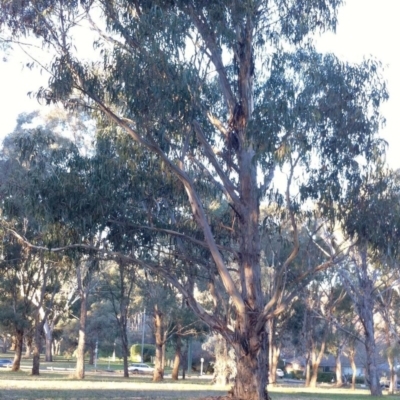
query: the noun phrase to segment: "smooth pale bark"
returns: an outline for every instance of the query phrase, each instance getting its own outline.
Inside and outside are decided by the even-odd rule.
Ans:
[[[20,369],[21,360],[22,356],[23,340],[24,333],[23,329],[19,329],[17,328],[15,332],[14,341],[15,346],[14,347],[15,351],[14,356],[12,371],[19,371]]]
[[[43,328],[45,339],[45,361],[48,362],[52,362],[53,360],[53,332],[54,326],[52,330],[52,328],[48,322],[47,319],[44,324]]]
[[[32,349],[33,339],[32,334],[28,334],[30,335],[25,335],[25,358],[30,358],[32,353]]]
[[[336,370],[336,386],[339,387],[343,386],[342,371],[342,365],[341,361],[342,347],[340,346],[338,346],[335,358]]]
[[[357,374],[356,357],[356,353],[355,349],[350,349],[349,354],[350,361],[352,373],[351,380],[351,386],[352,390],[355,390],[356,388],[356,378]]]
[[[162,367],[163,359],[162,361],[163,355],[163,340],[164,336],[163,327],[163,314],[159,309],[157,305],[155,305],[153,313],[153,317],[155,334],[155,362],[153,378],[154,382],[162,381],[164,376],[164,371]]]

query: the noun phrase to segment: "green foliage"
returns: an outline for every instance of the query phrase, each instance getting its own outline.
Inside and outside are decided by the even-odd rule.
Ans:
[[[142,348],[142,344],[133,344],[130,349],[130,355],[131,361],[138,362],[142,361],[141,360]],[[156,356],[155,355],[155,345],[148,344],[144,344],[143,350],[143,354],[144,362],[150,362],[152,357]]]
[[[318,372],[317,381],[321,383],[331,383],[335,381],[336,379],[336,374],[333,372]]]

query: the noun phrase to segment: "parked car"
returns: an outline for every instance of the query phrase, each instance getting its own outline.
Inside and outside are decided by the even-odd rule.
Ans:
[[[0,367],[5,367],[3,368],[10,367],[13,365],[13,361],[9,359],[0,359]]]
[[[142,363],[133,363],[128,367],[128,371],[133,373],[136,374],[151,374],[154,372],[154,368],[153,368],[146,364]]]
[[[278,368],[276,370],[276,377],[281,378],[285,377],[284,376],[284,373],[282,369]],[[270,378],[270,372],[269,370],[268,375]]]
[[[277,367],[276,373],[277,377],[282,378],[284,377],[284,373],[282,369],[278,368]]]

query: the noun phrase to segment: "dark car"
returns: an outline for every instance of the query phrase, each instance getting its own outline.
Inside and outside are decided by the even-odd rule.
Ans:
[[[13,361],[9,359],[0,359],[0,367],[5,367],[3,368],[10,367],[13,365]]]

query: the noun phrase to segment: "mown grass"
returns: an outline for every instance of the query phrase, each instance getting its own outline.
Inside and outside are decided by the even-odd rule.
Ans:
[[[226,394],[228,387],[219,387],[211,385],[209,380],[189,379],[176,382],[169,380],[159,383],[154,383],[144,377],[137,377],[125,379],[121,376],[96,374],[89,375],[82,381],[75,380],[69,373],[43,373],[38,377],[29,375],[29,371],[12,372],[8,370],[0,370],[0,400],[31,400],[35,399],[58,400],[76,399],[85,400],[93,399],[102,400],[106,399],[157,400],[193,400],[208,396],[217,396]],[[313,390],[302,387],[281,387],[270,388],[270,394],[273,400],[315,400],[319,399],[334,400],[366,400],[369,395],[369,391],[358,389],[354,391],[347,389],[338,389],[327,387],[321,387]],[[386,395],[385,399],[400,399],[398,395],[390,396]]]

